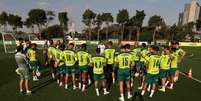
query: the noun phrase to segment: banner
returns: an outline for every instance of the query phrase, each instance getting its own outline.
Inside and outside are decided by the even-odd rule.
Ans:
[[[201,47],[201,43],[195,42],[179,42],[179,45],[182,46],[190,46],[197,47]]]
[[[86,43],[86,41],[82,40],[73,40],[75,41],[71,40],[73,41],[69,41],[69,43],[73,43],[77,45],[80,45]]]

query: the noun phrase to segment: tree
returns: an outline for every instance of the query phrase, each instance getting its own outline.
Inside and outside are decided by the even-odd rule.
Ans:
[[[0,15],[0,26],[1,24],[4,28],[4,32],[8,31],[7,30],[8,16],[6,12],[4,10]]]
[[[103,13],[102,16],[103,23],[104,21],[107,26],[106,31],[106,40],[108,40],[108,34],[109,30],[108,32],[109,26],[109,24],[113,22],[113,15],[112,17],[111,13]]]
[[[134,15],[131,19],[131,22],[133,22],[133,26],[137,29],[137,41],[139,41],[140,30],[141,30],[144,19],[146,15],[144,12],[144,10],[141,11],[137,10],[136,11],[135,17]],[[130,36],[131,36],[131,35],[130,34]]]
[[[68,22],[69,20],[67,12],[60,12],[58,15],[58,20],[59,18],[60,25],[64,30],[65,31],[67,32],[68,28]]]
[[[98,30],[97,35],[98,33],[97,40],[100,40],[100,29],[103,22],[102,17],[101,13],[100,15],[99,13],[96,17],[95,22],[96,25]]]
[[[27,18],[24,23],[24,25],[28,28],[30,28],[32,33],[34,33],[34,25],[33,21],[29,18]]]
[[[83,13],[82,18],[83,19],[82,22],[87,26],[88,26],[89,31],[89,35],[87,36],[89,36],[89,40],[91,40],[91,34],[92,24],[96,16],[96,15],[92,10],[88,9]]]
[[[163,24],[164,26],[165,24],[165,22],[164,22],[162,17],[157,15],[153,15],[155,16],[150,17],[148,23],[149,27],[153,29],[154,29],[153,37],[153,41],[155,45],[156,44],[156,40],[155,38],[156,36],[156,32],[160,30]]]
[[[47,18],[45,10],[41,9],[33,9],[29,11],[28,15],[30,20],[33,21],[33,24],[37,25],[39,31],[40,37],[41,39],[41,36],[42,26],[45,25],[46,21],[47,23]]]
[[[63,37],[64,31],[63,33],[63,28],[61,26],[57,25],[52,25],[54,26],[51,26],[45,29],[41,32],[42,34],[42,38],[44,39],[55,38],[59,38]]]
[[[46,25],[46,29],[48,27],[49,23],[53,21],[55,16],[54,12],[52,11],[46,11],[47,20]]]
[[[9,14],[8,19],[8,23],[11,27],[12,26],[14,27],[12,29],[17,32],[17,28],[22,28],[23,24],[22,19],[21,17],[17,15]]]
[[[124,33],[124,26],[127,22],[129,19],[129,14],[127,10],[128,9],[123,9],[118,11],[120,12],[117,14],[117,20],[116,18],[117,24],[118,22],[120,26],[121,24],[121,40],[123,40],[124,35],[123,37]]]

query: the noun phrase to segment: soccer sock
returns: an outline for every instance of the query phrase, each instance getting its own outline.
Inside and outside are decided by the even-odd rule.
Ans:
[[[23,92],[23,89],[20,89],[20,92]]]
[[[81,89],[81,83],[79,83],[79,89]]]
[[[91,79],[88,79],[88,83],[90,86],[91,82]]]
[[[152,89],[149,97],[152,97],[155,91],[153,90]]]
[[[169,81],[166,81],[165,85],[166,87],[169,83]]]
[[[84,83],[83,86],[82,91],[84,91],[86,86]]]
[[[161,88],[165,90],[165,86],[161,86],[163,87]]]
[[[151,89],[151,83],[150,85],[149,83],[148,88],[147,90],[150,91]]]
[[[173,85],[175,84],[171,83],[170,86],[171,89],[173,89]]]
[[[142,90],[141,95],[143,96],[145,94],[145,90]]]
[[[104,92],[107,92],[107,90],[108,89],[104,88]]]
[[[129,90],[128,92],[128,96],[131,96],[131,94]]]
[[[97,88],[95,89],[96,91],[97,96],[99,96],[99,89]]]
[[[125,99],[124,98],[124,94],[120,94],[121,98]]]
[[[113,77],[113,85],[115,83],[115,79]]]

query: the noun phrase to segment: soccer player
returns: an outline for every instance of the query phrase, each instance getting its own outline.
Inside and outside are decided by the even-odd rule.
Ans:
[[[171,60],[170,70],[170,74],[171,78],[170,85],[169,89],[173,89],[174,84],[176,75],[176,71],[178,70],[178,62],[179,58],[178,60],[178,54],[176,48],[171,48],[171,58],[172,62]]]
[[[52,74],[52,78],[55,79],[55,74],[56,70],[55,66],[56,58],[56,51],[55,47],[56,47],[53,41],[54,40],[49,40],[50,45],[48,49],[48,59],[49,65],[51,69]]]
[[[39,79],[37,77],[36,72],[38,68],[38,61],[37,59],[38,55],[36,47],[37,47],[37,46],[34,42],[33,44],[32,42],[31,47],[32,48],[28,49],[27,54],[27,56],[29,60],[30,68],[32,71],[33,81],[38,81]]]
[[[178,81],[179,73],[179,63],[181,63],[185,55],[186,54],[184,50],[182,50],[179,46],[179,42],[173,42],[172,44],[172,48],[176,48],[176,53],[178,57],[177,60],[178,58],[178,69],[176,71],[174,80],[175,82]]]
[[[115,82],[115,72],[114,74],[115,70],[114,66],[115,54],[115,49],[112,48],[113,43],[110,41],[109,41],[106,46],[107,47],[104,51],[104,55],[106,59],[107,64],[106,68],[106,72],[109,73],[109,77],[108,81],[111,82],[109,81],[113,81],[113,85]],[[111,78],[112,76],[112,80]]]
[[[23,84],[25,80],[25,82],[26,94],[29,95],[31,94],[31,91],[29,89],[29,70],[27,66],[28,60],[27,60],[25,55],[21,52],[23,52],[23,46],[18,46],[17,49],[17,53],[15,55],[15,59],[18,66],[17,70],[16,68],[16,72],[19,76],[20,74],[20,83],[19,81],[20,87],[19,85],[20,90],[20,94],[22,94],[23,90]]]
[[[82,89],[82,91],[85,91],[86,86],[87,82],[87,80],[86,82],[87,78],[88,66],[91,61],[91,56],[87,51],[87,45],[86,44],[82,44],[81,46],[81,50],[78,51],[77,54],[78,61],[79,73],[80,76],[79,77],[80,82],[79,83],[79,89]]]
[[[104,53],[105,46],[103,42],[100,41],[99,45],[98,46],[99,50],[100,48],[100,55],[103,55]]]
[[[63,44],[61,44],[57,53],[58,59],[59,57],[58,62],[58,69],[57,69],[60,76],[59,79],[59,86],[61,87],[63,84],[65,71],[66,69],[64,57],[64,53],[63,55],[65,49],[65,45]]]
[[[140,69],[139,66],[140,68],[139,62],[140,58],[138,54],[141,52],[141,48],[139,47],[137,41],[134,46],[134,50],[133,48],[132,53],[134,58],[136,70],[135,76],[138,77],[140,73]]]
[[[99,90],[99,86],[98,88],[99,83],[102,83],[103,91],[104,91],[104,95],[110,94],[109,93],[106,88],[105,80],[104,69],[103,71],[104,67],[105,63],[106,65],[106,61],[104,57],[100,55],[100,49],[98,48],[96,48],[96,56],[93,56],[91,62],[92,67],[93,65],[93,72],[95,83],[95,87],[96,95],[98,96],[100,95]]]
[[[166,85],[165,84],[167,79],[169,75],[170,66],[171,60],[170,54],[170,50],[169,46],[164,46],[163,53],[161,57],[160,58],[160,73],[159,74],[162,81],[162,88],[158,90],[164,92],[165,92]]]
[[[131,87],[133,87],[133,85],[135,74],[135,68],[132,66],[130,69],[131,83]],[[126,44],[125,47],[126,52],[130,53],[133,57],[133,61],[134,65],[135,63],[134,59],[135,61],[135,55],[134,57],[133,51],[130,50],[130,44]]]
[[[131,66],[134,66],[133,59],[132,53],[131,55],[128,51],[127,52],[125,46],[121,46],[121,52],[116,58],[116,66],[117,64],[119,68],[118,73],[118,79],[120,83],[119,89],[120,87],[120,95],[119,99],[120,101],[124,101],[125,100],[124,97],[124,82],[126,82],[126,86],[127,90],[126,90],[128,95],[127,96],[128,99],[132,98],[131,92],[130,81],[131,77],[130,76],[130,70]]]
[[[62,51],[60,45],[61,47],[61,43],[57,43],[56,45],[57,47],[55,49],[55,61],[56,59],[54,67],[56,68],[56,73],[57,83],[60,84],[60,79],[59,81],[60,77],[59,79],[60,75],[59,77],[60,73],[60,68],[61,66],[61,69],[64,64],[64,60],[63,62],[60,58],[62,54]],[[59,40],[59,42],[60,42],[60,41]],[[65,46],[64,47],[65,49]]]
[[[145,43],[142,43],[142,46],[140,54],[137,54],[140,56],[140,60],[138,65],[137,68],[138,73],[140,70],[141,76],[141,85],[142,86],[138,87],[138,89],[142,89],[143,87],[144,82],[146,73],[145,66],[146,68],[145,61],[146,61],[144,57],[146,57],[147,56],[149,52]]]
[[[159,47],[155,46],[151,46],[150,51],[151,55],[150,56],[142,57],[145,58],[147,65],[147,75],[146,73],[145,78],[142,92],[141,93],[142,97],[144,95],[147,88],[148,84],[151,84],[152,85],[152,89],[150,94],[149,97],[152,98],[154,93],[156,89],[156,85],[158,81],[159,70],[160,60],[160,56],[158,55]]]
[[[63,51],[65,52],[63,53],[66,67],[66,71],[64,72],[66,72],[65,83],[65,89],[68,89],[68,83],[69,75],[71,74],[72,75],[73,87],[74,91],[77,87],[76,86],[75,72],[76,72],[75,64],[77,60],[77,56],[73,49],[74,48],[74,44],[72,43],[70,43],[67,50]]]

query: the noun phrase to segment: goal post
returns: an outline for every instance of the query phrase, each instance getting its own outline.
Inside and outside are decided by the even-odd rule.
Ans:
[[[3,46],[5,53],[15,53],[16,51],[16,47],[17,47],[16,43],[16,39],[13,35],[12,33],[1,33],[2,36]]]

